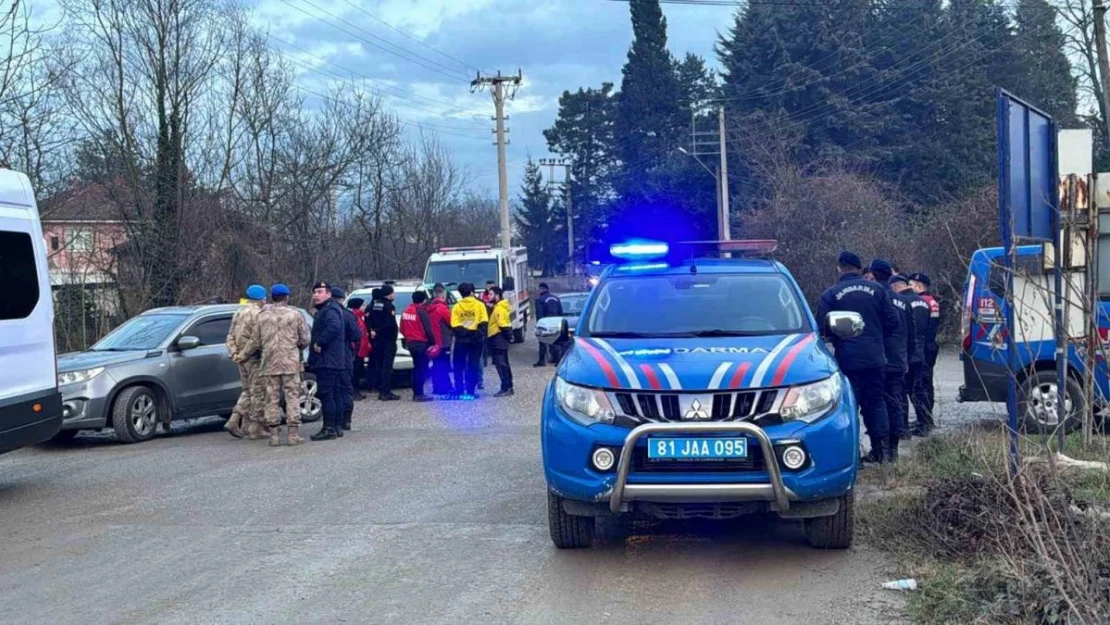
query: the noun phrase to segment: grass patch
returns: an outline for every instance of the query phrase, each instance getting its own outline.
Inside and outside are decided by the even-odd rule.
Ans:
[[[918,579],[919,590],[908,595],[908,608],[916,623],[1105,623],[1110,621],[1110,538],[1110,473],[1060,468],[1049,463],[1025,464],[1016,480],[1007,471],[1008,439],[1004,428],[983,424],[923,440],[894,467],[865,470],[860,479],[862,493],[859,520],[860,531],[870,542],[898,556],[904,575]],[[1065,440],[1065,452],[1073,459],[1108,461],[1110,453],[1103,439],[1085,450],[1078,435]],[[1054,452],[1054,443],[1026,437],[1020,441],[1023,458]]]

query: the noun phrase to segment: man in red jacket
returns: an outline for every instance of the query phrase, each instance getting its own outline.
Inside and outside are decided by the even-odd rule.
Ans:
[[[431,321],[432,331],[436,344],[439,348],[439,354],[435,355],[431,360],[433,395],[450,395],[454,388],[451,378],[451,355],[452,339],[451,312],[447,302],[447,293],[445,285],[437,283],[433,289],[433,300],[427,304],[427,311]]]
[[[434,344],[434,333],[432,323],[425,305],[427,294],[422,290],[418,290],[413,293],[412,302],[403,312],[400,327],[400,332],[405,342],[405,346],[412,358],[413,364],[412,378],[413,396],[414,401],[421,402],[431,401],[432,397],[425,394],[425,384],[429,370],[428,348]]]

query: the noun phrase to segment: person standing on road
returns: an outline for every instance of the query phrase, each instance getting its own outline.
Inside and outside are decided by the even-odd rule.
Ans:
[[[265,307],[260,313],[247,350],[248,354],[261,350],[262,356],[259,372],[265,378],[266,394],[265,418],[270,431],[270,447],[281,446],[281,401],[284,397],[288,445],[293,446],[304,443],[299,431],[300,421],[301,374],[303,369],[302,352],[309,345],[311,334],[305,319],[300,311],[287,305],[290,290],[283,284],[274,284],[271,289],[272,304]]]
[[[393,286],[388,284],[381,287],[380,298],[373,303],[370,313],[370,323],[372,334],[372,352],[376,357],[379,377],[378,384],[380,401],[395,401],[401,398],[392,392],[393,368],[397,350],[398,328],[396,310],[394,306],[395,294]]]
[[[924,405],[925,399],[923,382],[925,366],[925,353],[924,349],[930,311],[928,303],[912,290],[909,278],[902,274],[895,274],[891,279],[891,285],[895,292],[905,299],[910,308],[914,332],[913,349],[909,357],[909,368],[905,383],[905,393],[902,400],[903,428],[901,438],[905,440],[912,437],[909,421],[909,408],[912,403],[916,419],[915,427],[924,428]]]
[[[888,290],[862,278],[860,273],[862,264],[858,256],[851,252],[842,252],[838,259],[839,281],[821,295],[817,317],[825,337],[834,347],[836,360],[849,381],[860,408],[871,446],[868,459],[878,462],[886,460],[890,426],[886,403],[884,399],[887,359],[885,353],[885,337],[897,328],[899,319],[891,303],[891,295]],[[861,335],[843,340],[831,333],[827,325],[827,314],[838,311],[858,313],[865,323]]]
[[[552,317],[561,317],[563,313],[561,302],[558,297],[551,293],[547,283],[541,282],[538,286],[539,293],[536,302],[536,321]],[[554,364],[558,364],[557,348],[553,345],[549,347],[544,341],[539,341],[537,362],[532,366],[537,367],[545,367],[549,361]]]
[[[343,308],[343,302],[346,297],[345,291],[338,287],[332,287],[331,292],[332,298],[343,311],[344,329],[344,345],[347,349],[347,363],[352,363],[358,351],[363,335],[359,327],[358,322],[352,311]],[[344,431],[350,431],[353,414],[355,389],[353,379],[353,366],[348,366],[342,370],[340,381],[342,418],[337,429],[337,436],[341,438]]]
[[[914,290],[929,306],[929,318],[924,335],[924,348],[925,360],[921,383],[923,394],[922,412],[917,414],[918,428],[913,434],[920,436],[927,436],[935,427],[934,415],[935,401],[934,373],[939,353],[939,347],[937,340],[941,315],[941,306],[939,300],[930,292],[931,282],[929,276],[923,273],[916,273],[911,276],[911,286]]]
[[[430,402],[433,398],[425,394],[426,381],[430,371],[428,351],[431,346],[435,344],[432,322],[425,305],[427,294],[422,290],[416,290],[412,296],[412,303],[403,311],[400,327],[400,331],[406,347],[412,358],[413,366],[412,378],[413,400],[417,402]]]
[[[313,286],[313,303],[316,310],[311,333],[311,347],[308,365],[316,376],[318,393],[322,405],[323,425],[320,431],[310,437],[314,441],[332,440],[338,437],[342,407],[342,393],[340,389],[342,372],[350,367],[349,349],[346,344],[344,311],[332,298],[330,285],[322,280]]]
[[[884,397],[887,408],[889,423],[889,435],[886,460],[891,461],[897,460],[899,443],[902,437],[905,420],[905,383],[909,370],[910,359],[914,356],[916,349],[916,330],[910,303],[907,299],[893,290],[891,282],[894,275],[890,263],[884,260],[873,260],[866,271],[872,276],[872,280],[887,290],[890,300],[897,312],[898,324],[894,330],[886,334],[885,348],[887,364],[885,370],[885,388]],[[877,460],[871,457],[872,462]]]
[[[486,306],[474,296],[474,286],[469,283],[459,284],[459,291],[462,298],[452,309],[452,327],[454,339],[454,353],[453,357],[455,381],[455,391],[457,395],[474,397],[478,386],[482,355],[489,322]]]
[[[433,289],[433,300],[428,304],[427,309],[431,321],[434,340],[440,351],[431,358],[433,394],[440,396],[449,395],[454,391],[451,379],[451,356],[452,340],[451,311],[447,303],[447,294],[446,287],[442,284],[437,283]]]
[[[355,297],[350,299],[347,304],[348,308],[355,317],[361,336],[352,364],[352,381],[355,391],[355,402],[365,399],[364,393],[366,374],[366,360],[371,352],[369,336],[365,321],[365,313],[363,309],[364,299]]]
[[[266,299],[266,291],[263,286],[255,284],[247,287],[246,294],[249,303],[239,309],[233,317],[226,341],[229,357],[238,364],[241,386],[240,396],[224,429],[237,438],[243,438],[244,434],[239,425],[247,426],[247,435],[253,440],[265,437],[269,434],[264,432],[265,381],[258,371],[261,360],[261,352],[239,353],[248,346]]]
[[[376,336],[372,326],[371,320],[372,312],[376,303],[381,299],[381,287],[372,289],[371,294],[371,299],[364,314],[364,318],[368,336],[371,344],[371,350],[366,373],[366,387],[368,392],[372,393],[378,390],[381,376],[380,373],[379,354],[374,353],[373,347]]]
[[[488,344],[492,359],[500,380],[500,390],[494,397],[506,397],[514,395],[513,377],[509,357],[509,350],[512,334],[511,309],[509,301],[505,299],[501,288],[494,286],[492,290],[494,306],[488,324]]]

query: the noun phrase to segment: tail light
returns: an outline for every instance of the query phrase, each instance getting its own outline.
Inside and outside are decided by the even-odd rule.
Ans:
[[[973,314],[976,298],[976,285],[977,281],[975,275],[970,274],[963,304],[963,310],[961,316],[962,347],[965,352],[970,351],[972,340],[972,326],[974,319]]]

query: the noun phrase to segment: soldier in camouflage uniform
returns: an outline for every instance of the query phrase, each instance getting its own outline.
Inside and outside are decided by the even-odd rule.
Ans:
[[[299,433],[300,419],[299,401],[301,392],[302,350],[309,345],[310,331],[304,317],[298,309],[288,306],[289,288],[282,284],[275,284],[271,290],[272,303],[262,309],[249,348],[262,350],[260,373],[265,378],[266,392],[265,420],[271,429],[270,446],[281,446],[280,423],[280,401],[285,399],[289,446],[304,442]]]
[[[263,414],[265,399],[264,379],[257,372],[261,362],[261,352],[249,353],[245,352],[266,299],[266,289],[258,284],[247,287],[246,294],[249,303],[238,311],[233,318],[226,343],[230,358],[238,364],[241,384],[241,394],[224,429],[237,438],[243,438],[242,427],[246,427],[251,440],[265,437]]]

